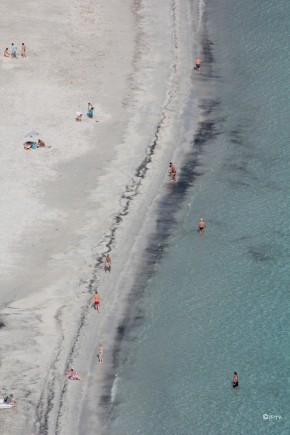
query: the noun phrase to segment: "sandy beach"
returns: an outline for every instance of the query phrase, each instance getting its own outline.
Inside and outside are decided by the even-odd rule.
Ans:
[[[62,1],[20,3],[4,1],[1,21],[0,96],[2,117],[0,146],[1,158],[1,265],[0,394],[13,393],[18,403],[15,409],[0,413],[0,432],[4,434],[54,434],[101,433],[101,428],[96,426],[102,415],[102,393],[112,380],[105,371],[113,368],[113,345],[134,278],[133,272],[142,259],[138,254],[144,245],[146,215],[154,228],[154,220],[148,215],[160,190],[164,185],[169,161],[174,158],[178,165],[177,149],[182,146],[184,132],[178,119],[185,106],[185,98],[191,67],[191,53],[181,59],[178,49],[185,42],[178,38],[178,1],[174,8],[164,0],[142,2],[130,0]],[[25,151],[23,147],[27,133],[34,130],[48,147]],[[97,288],[103,301],[100,314],[90,309],[91,295]],[[83,380],[79,383],[66,381],[65,370],[72,364]],[[17,45],[18,59],[5,58],[2,51],[13,42]],[[104,258],[109,251],[112,257],[112,273],[103,272]],[[105,363],[98,366],[97,350],[100,343],[104,345]],[[93,120],[86,116],[88,101],[93,104],[95,111]],[[20,56],[22,41],[27,45],[27,58]],[[79,111],[83,113],[83,121],[75,122],[75,114]],[[180,75],[186,77],[180,85]]]

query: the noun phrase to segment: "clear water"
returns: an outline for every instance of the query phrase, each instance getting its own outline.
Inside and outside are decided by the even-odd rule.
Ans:
[[[109,433],[114,434],[183,434],[290,434],[289,384],[290,350],[289,346],[290,314],[289,294],[290,284],[290,210],[289,81],[290,62],[289,51],[290,3],[286,0],[220,0],[206,2],[207,29],[212,42],[215,61],[212,66],[214,74],[208,85],[215,87],[220,103],[211,116],[220,119],[217,126],[220,134],[205,144],[201,159],[203,175],[196,179],[188,191],[187,198],[177,216],[178,225],[174,227],[168,245],[151,281],[147,285],[145,299],[141,302],[146,311],[146,316],[124,364],[120,368],[118,385]],[[206,235],[200,237],[195,230],[197,220],[201,217],[207,221]],[[231,381],[234,370],[239,373],[240,387],[233,390]]]

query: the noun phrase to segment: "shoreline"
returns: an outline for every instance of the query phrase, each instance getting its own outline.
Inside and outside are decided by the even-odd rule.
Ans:
[[[199,169],[202,165],[203,146],[218,136],[219,132],[216,128],[220,121],[215,112],[219,102],[209,89],[206,83],[202,83],[201,88],[196,94],[195,83],[193,79],[193,94],[190,98],[192,108],[187,108],[186,115],[190,120],[190,115],[198,113],[195,126],[190,129],[187,125],[187,139],[191,146],[182,155],[177,186],[164,185],[155,199],[153,208],[146,217],[142,230],[146,235],[143,246],[142,253],[127,301],[126,309],[118,325],[114,343],[113,359],[114,363],[111,371],[106,376],[102,389],[102,394],[99,400],[101,425],[103,429],[100,433],[105,434],[111,434],[112,426],[119,404],[116,398],[118,383],[122,381],[121,376],[119,372],[126,361],[130,348],[138,338],[138,331],[146,320],[146,311],[144,306],[145,290],[155,271],[156,267],[162,258],[167,247],[167,243],[172,231],[178,223],[178,209],[187,197],[188,191],[198,177],[203,176]],[[199,42],[207,72],[202,77],[202,82],[207,82],[213,75],[212,65],[214,61],[212,51],[212,43],[209,39],[204,22],[202,32],[200,20],[199,29],[202,36]],[[188,139],[192,136],[192,141]],[[199,13],[203,14],[203,10]]]
[[[192,112],[196,117],[198,112],[199,122],[195,121],[190,130],[187,126],[186,136],[187,149],[183,143],[181,157],[179,161],[181,168],[179,173],[181,178],[176,186],[169,184],[164,179],[159,191],[155,197],[151,208],[147,213],[138,238],[142,239],[137,244],[131,257],[130,264],[136,271],[129,284],[130,292],[121,299],[125,305],[120,318],[114,324],[115,333],[113,339],[110,343],[111,348],[109,362],[104,369],[105,375],[102,380],[97,377],[99,387],[101,391],[94,394],[98,408],[98,421],[92,415],[94,407],[90,405],[83,407],[80,427],[83,432],[89,433],[88,427],[92,429],[97,425],[101,425],[100,433],[110,433],[109,424],[115,410],[115,397],[120,379],[118,371],[126,358],[126,354],[136,339],[136,332],[145,320],[142,304],[144,297],[144,289],[154,273],[154,268],[162,256],[170,231],[174,225],[179,201],[183,202],[188,189],[195,178],[201,175],[191,167],[198,167],[202,144],[206,143],[209,136],[213,137],[215,125],[213,121],[203,122],[210,114],[216,103],[213,99],[208,98],[202,101],[203,105],[197,108],[195,90],[189,98],[191,109],[186,108],[192,116]],[[153,148],[159,140],[158,134],[163,120],[157,127]],[[187,137],[194,137],[194,149],[192,149]],[[92,367],[97,367],[97,357]],[[175,151],[180,152],[182,147],[178,147]],[[168,202],[168,194],[173,197]],[[150,162],[152,157],[144,160]],[[142,256],[137,255],[141,250]],[[91,391],[89,397],[93,397]],[[202,140],[197,139],[202,136]],[[145,179],[145,184],[149,179]],[[91,389],[95,388],[91,384]]]
[[[66,403],[61,412],[61,420],[58,424],[61,432],[66,428],[66,433],[70,433],[78,425],[79,433],[92,431],[104,423],[103,419],[110,401],[111,389],[116,380],[115,366],[116,362],[115,342],[116,332],[108,336],[105,331],[111,330],[116,331],[118,336],[123,336],[124,328],[120,323],[132,294],[130,290],[134,284],[135,274],[130,273],[130,269],[135,269],[138,274],[139,263],[143,261],[143,255],[140,259],[139,251],[143,252],[147,245],[146,239],[148,232],[151,232],[151,228],[144,229],[143,223],[141,233],[145,231],[145,238],[136,229],[136,210],[140,213],[140,207],[146,191],[152,195],[153,202],[156,203],[156,190],[152,191],[152,181],[149,176],[144,178],[147,163],[154,172],[154,177],[158,176],[162,185],[157,191],[162,191],[165,182],[164,176],[167,172],[168,165],[163,160],[164,172],[160,174],[160,158],[168,150],[160,149],[155,157],[155,164],[152,168],[152,155],[156,146],[156,142],[163,142],[161,125],[167,117],[161,114],[161,122],[156,125],[156,131],[152,144],[147,147],[147,155],[136,171],[133,181],[140,176],[140,184],[136,183],[138,194],[131,206],[133,210],[128,216],[125,210],[125,219],[133,222],[135,234],[138,234],[138,239],[128,251],[129,257],[126,262],[127,267],[123,263],[123,277],[119,278],[117,286],[114,290],[114,294],[110,293],[110,308],[115,314],[108,319],[105,319],[106,325],[98,325],[99,335],[103,344],[103,335],[106,334],[106,343],[110,350],[106,352],[106,366],[101,367],[102,373],[94,373],[97,367],[97,355],[94,355],[86,371],[88,379],[77,387],[77,391],[69,390],[69,396],[65,393]],[[128,230],[123,230],[119,236],[124,242],[117,240],[114,253],[116,253],[116,247],[121,247],[128,242],[127,238]],[[133,189],[128,185],[126,189],[129,193],[129,201],[127,195],[123,196],[125,209],[130,202]],[[81,347],[85,349],[90,348],[95,338],[90,337]],[[164,112],[172,110],[165,104]],[[91,399],[88,404],[85,400],[87,396]],[[116,307],[120,302],[122,306],[120,310]],[[140,198],[139,186],[143,194]],[[145,216],[149,213],[144,207]],[[118,215],[114,220],[119,221]],[[171,105],[170,94],[168,100]],[[131,224],[127,222],[127,229]],[[177,147],[175,151],[181,151]],[[98,284],[102,284],[102,278]],[[190,59],[187,64],[191,65]],[[76,360],[82,361],[81,357]],[[153,221],[153,226],[157,225]],[[185,148],[183,144],[183,153]],[[167,185],[167,176],[165,176]]]

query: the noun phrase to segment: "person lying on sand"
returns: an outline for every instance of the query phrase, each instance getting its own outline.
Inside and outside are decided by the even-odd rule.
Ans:
[[[8,49],[7,47],[4,51],[4,57],[10,57],[10,54]]]
[[[26,150],[30,150],[31,148],[31,143],[29,142],[25,142],[23,145],[24,149]]]
[[[36,149],[38,147],[36,142],[30,141],[26,141],[23,145],[23,146],[25,150]]]
[[[82,121],[82,113],[81,112],[77,112],[76,115],[75,120],[79,122]]]
[[[7,405],[10,405],[14,407],[16,403],[16,402],[13,398],[13,394],[11,394],[6,396],[5,396],[3,400],[3,403]]]
[[[38,139],[38,141],[37,146],[40,147],[46,147],[46,145],[44,141],[40,139]]]
[[[68,375],[67,380],[80,380],[80,377],[78,376],[76,371],[72,368],[68,370],[65,373]]]

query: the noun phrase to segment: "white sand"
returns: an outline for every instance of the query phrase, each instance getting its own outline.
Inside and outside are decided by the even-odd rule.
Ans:
[[[0,433],[7,434],[83,433],[80,406],[84,409],[85,396],[97,391],[94,403],[98,404],[104,371],[95,371],[97,349],[100,342],[104,342],[105,358],[109,367],[114,335],[132,280],[132,261],[137,262],[137,254],[144,243],[140,233],[145,216],[164,182],[164,178],[175,147],[182,145],[184,132],[179,122],[191,70],[190,52],[184,59],[178,58],[171,26],[178,28],[167,0],[147,1],[147,10],[132,0],[74,0],[25,2],[2,0],[1,51],[15,43],[20,54],[21,41],[27,44],[27,58],[9,59],[0,56],[0,103],[1,107],[0,148],[1,158],[0,269],[0,319],[6,324],[0,331],[0,394],[12,392],[18,401],[16,409],[0,413]],[[157,126],[161,119],[165,128],[160,137],[150,169],[150,178],[143,181],[136,198],[131,202],[129,215],[124,218],[112,244],[113,271],[106,276],[102,269],[96,271],[96,258],[106,252],[115,217],[126,206],[126,196],[134,195],[140,181],[135,175],[136,168],[142,163],[155,136]],[[22,146],[25,134],[35,129],[50,148],[25,151]],[[102,311],[100,315],[88,309],[91,289],[97,286],[102,296]],[[65,383],[64,370],[73,363],[83,378],[83,383]],[[88,102],[92,102],[96,109],[93,121],[85,116]],[[83,121],[78,123],[73,119],[77,111],[83,111]],[[92,429],[100,413],[91,411]],[[177,75],[186,77],[178,87]]]

